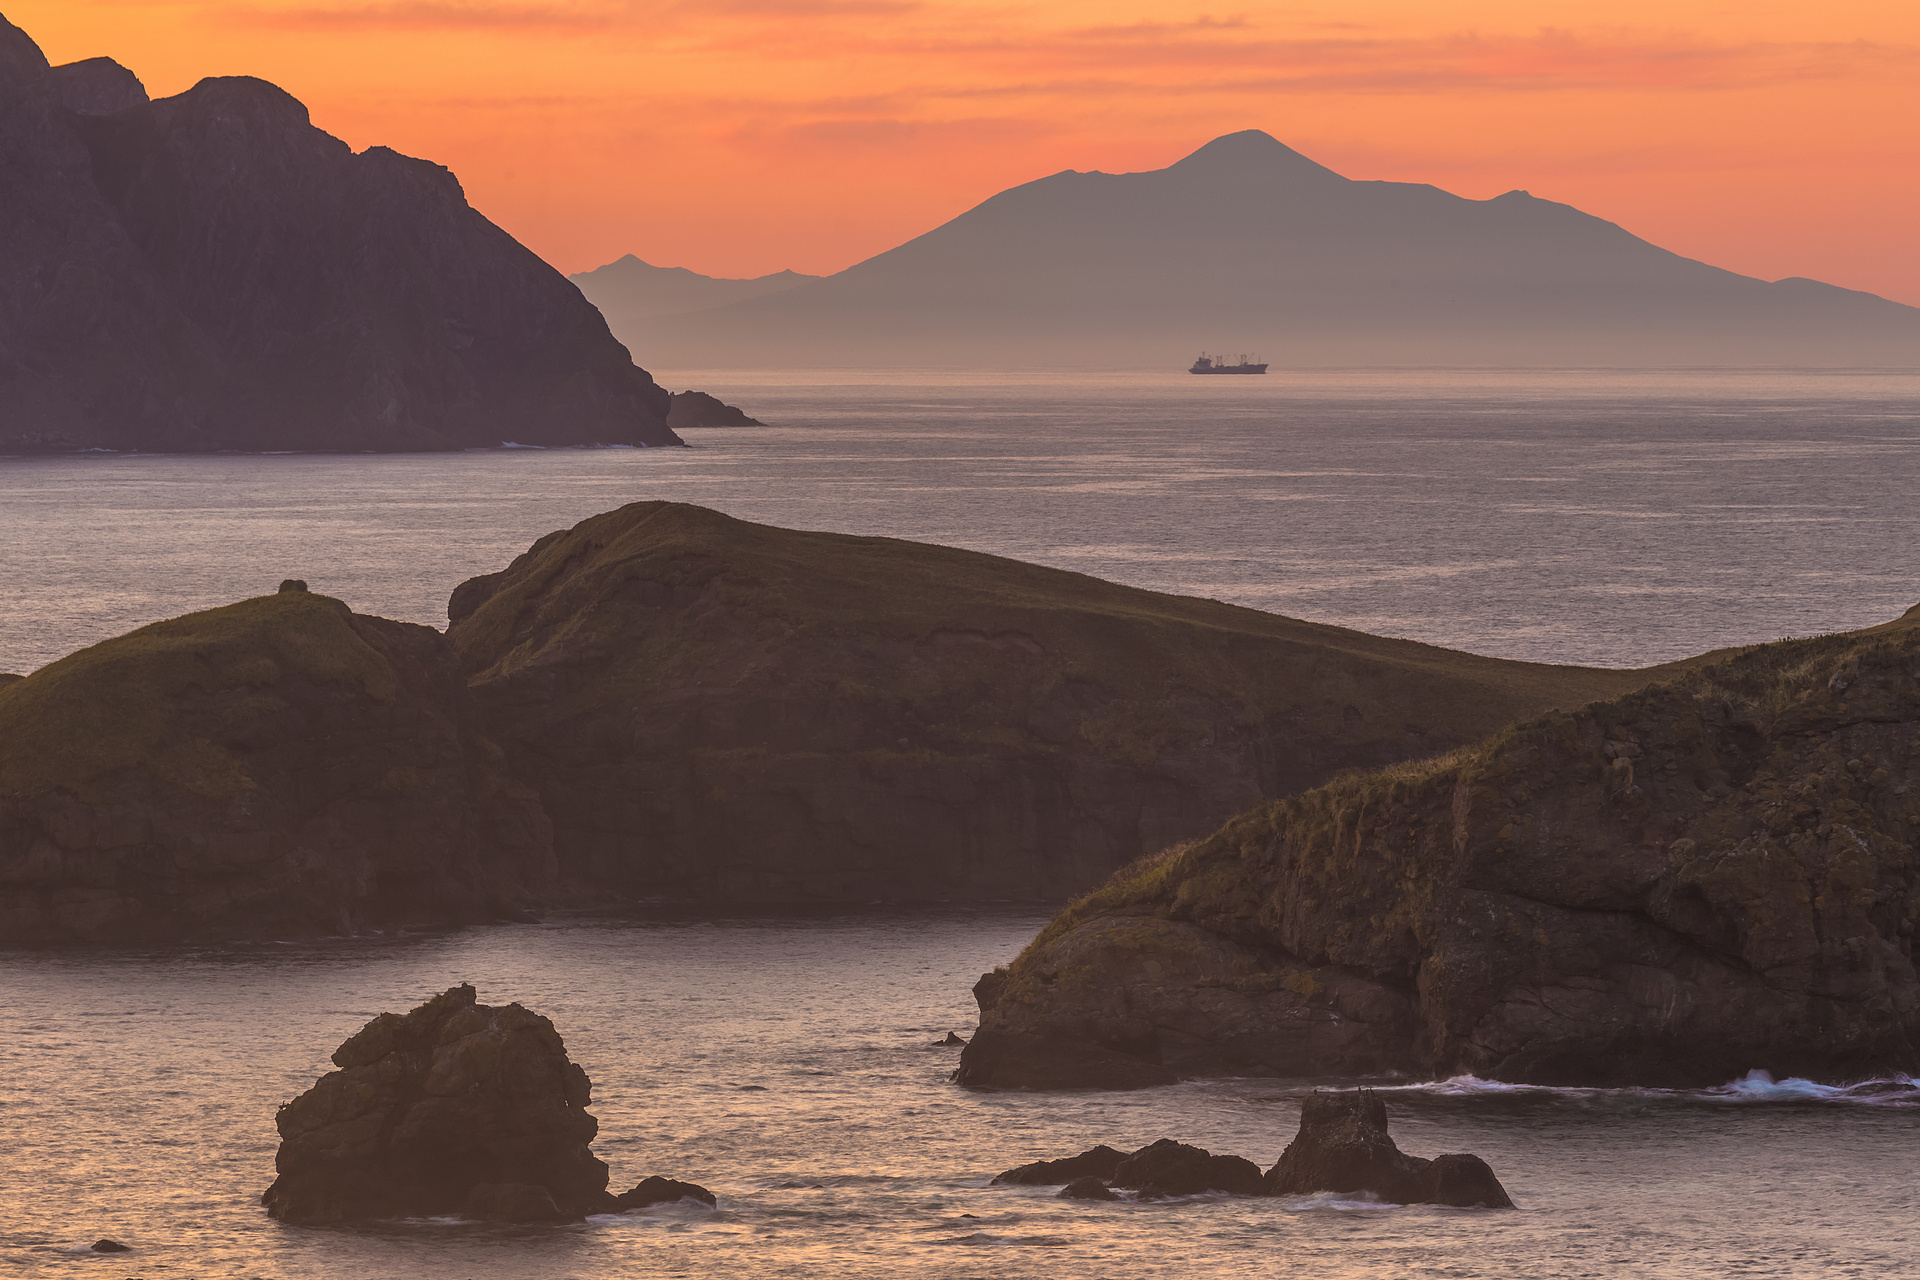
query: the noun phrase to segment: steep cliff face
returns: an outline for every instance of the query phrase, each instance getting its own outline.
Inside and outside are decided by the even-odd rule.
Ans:
[[[670,403],[572,284],[467,205],[459,184],[445,168],[376,146],[360,154],[310,124],[305,107],[270,83],[243,77],[207,79],[181,95],[149,103],[136,77],[105,58],[52,69],[27,36],[0,18],[0,168],[9,178],[0,211],[0,452],[118,449],[443,449],[502,444],[679,444],[664,420]]]
[[[146,626],[0,686],[0,942],[18,945],[324,935],[418,923],[453,924],[515,914],[553,878],[550,838],[536,799],[500,772],[497,751],[477,731],[470,702],[439,635],[427,628],[356,615],[338,601],[298,590]]]
[[[886,539],[769,529],[685,505],[641,502],[544,538],[503,572],[463,584],[450,601],[450,637],[512,772],[542,795],[566,878],[624,893],[748,900],[1067,897],[1140,854],[1201,833],[1238,809],[1324,781],[1338,771],[1442,751],[1551,706],[1572,706],[1643,682],[1643,675],[1505,662],[1319,626],[1203,600],[1161,595],[980,554]]]
[[[1522,725],[1442,759],[1349,778],[1241,816],[1205,840],[1130,869],[1058,917],[1011,967],[981,980],[982,1028],[966,1051],[958,1078],[973,1085],[1130,1087],[1190,1074],[1471,1073],[1504,1080],[1611,1085],[1719,1083],[1746,1071],[1841,1074],[1920,1067],[1920,987],[1913,958],[1920,875],[1920,608],[1893,624],[1848,635],[1762,646],[1638,692]]]

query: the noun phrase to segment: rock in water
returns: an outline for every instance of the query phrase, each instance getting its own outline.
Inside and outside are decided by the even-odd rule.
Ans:
[[[105,58],[53,69],[28,36],[0,17],[0,167],[7,175],[0,230],[0,453],[80,450],[421,450],[517,444],[680,444],[665,421],[670,402],[574,285],[469,206],[458,181],[444,167],[376,146],[359,153],[311,124],[305,106],[271,84],[247,77],[207,78],[176,97],[150,102],[135,76]]]
[[[1724,1083],[1750,1071],[1849,1079],[1915,1069],[1920,1059],[1920,973],[1914,960],[1920,886],[1920,607],[1898,620],[1858,632],[1764,645],[1676,667],[1665,683],[1515,725],[1476,745],[1435,758],[1345,778],[1242,814],[1207,838],[1125,871],[1060,914],[1009,968],[975,986],[983,1015],[956,1078],[987,1087],[1132,1086],[1184,1075],[1460,1074],[1554,1085],[1683,1087]]]
[[[713,1208],[718,1201],[712,1192],[696,1184],[657,1176],[649,1176],[627,1192],[614,1197],[615,1206],[622,1210],[648,1207],[657,1204],[691,1200]]]
[[[764,424],[746,414],[740,409],[704,392],[689,390],[673,394],[671,406],[667,416],[667,425],[673,429],[733,426],[760,426]]]
[[[1268,1195],[1305,1195],[1317,1192],[1368,1193],[1384,1202],[1400,1204],[1429,1203],[1468,1207],[1513,1207],[1510,1198],[1485,1162],[1472,1155],[1444,1155],[1432,1161],[1402,1154],[1389,1135],[1386,1108],[1376,1093],[1364,1089],[1353,1092],[1314,1092],[1303,1104],[1299,1132],[1264,1179]]]
[[[1097,1177],[1089,1176],[1076,1179],[1065,1186],[1058,1194],[1059,1198],[1082,1200],[1111,1201],[1119,1198],[1112,1192],[1107,1184]]]
[[[1110,1180],[1126,1155],[1112,1147],[1102,1144],[1073,1157],[1047,1161],[1037,1161],[1007,1170],[992,1179],[994,1184],[1034,1185],[1054,1185],[1075,1182],[1088,1177],[1103,1180]]]
[[[1110,1180],[1113,1186],[1137,1189],[1141,1199],[1158,1199],[1218,1192],[1258,1197],[1268,1193],[1259,1168],[1250,1161],[1230,1155],[1214,1155],[1206,1149],[1163,1138],[1127,1157],[1116,1166]]]
[[[122,1253],[131,1251],[131,1247],[109,1238],[102,1238],[93,1243],[90,1247],[92,1251],[103,1253]]]
[[[290,590],[152,625],[71,655],[22,679],[0,682],[0,944],[151,943],[201,939],[286,938],[484,921],[521,914],[554,877],[549,830],[536,798],[505,776],[441,636],[432,629],[355,614],[340,601],[306,591]]]
[[[274,1217],[301,1224],[460,1213],[513,1220],[575,1219],[617,1207],[607,1193],[608,1169],[589,1149],[598,1124],[587,1111],[591,1086],[585,1071],[568,1059],[563,1041],[549,1020],[514,1003],[500,1008],[477,1004],[475,988],[462,984],[404,1015],[382,1014],[341,1045],[332,1058],[339,1067],[280,1110],[276,1121],[282,1140],[276,1159],[277,1178],[261,1199]]]

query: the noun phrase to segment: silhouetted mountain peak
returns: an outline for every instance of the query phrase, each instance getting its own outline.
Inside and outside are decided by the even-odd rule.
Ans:
[[[1320,180],[1349,181],[1345,177],[1287,146],[1263,130],[1249,129],[1220,136],[1169,167],[1170,172],[1189,174],[1284,174],[1291,177],[1309,177]]]
[[[36,43],[23,31],[0,16],[0,98],[17,97],[41,87],[49,69],[48,61]]]
[[[108,57],[96,57],[52,68],[51,77],[55,92],[62,104],[78,114],[93,116],[108,115],[147,103],[150,99],[142,83],[132,71]]]

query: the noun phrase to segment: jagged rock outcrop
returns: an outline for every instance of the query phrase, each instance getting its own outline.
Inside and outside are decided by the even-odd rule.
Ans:
[[[991,1181],[995,1184],[1030,1185],[1051,1185],[1068,1184],[1090,1177],[1104,1181],[1109,1180],[1128,1155],[1102,1143],[1074,1157],[1031,1162],[1002,1172]]]
[[[1055,919],[1011,967],[978,985],[983,1017],[956,1078],[979,1086],[1145,1085],[1185,1074],[1471,1073],[1504,1080],[1591,1085],[1720,1083],[1757,1067],[1781,1074],[1840,1076],[1920,1067],[1920,984],[1913,959],[1920,884],[1920,608],[1894,623],[1855,633],[1759,646],[1577,712],[1546,715],[1444,757],[1349,778],[1242,814],[1207,839],[1132,867]],[[1138,1064],[1135,1080],[1116,1079],[1115,1060]],[[1084,1056],[1091,1071],[1073,1079],[1069,1064]]]
[[[194,939],[281,938],[521,917],[554,879],[550,834],[536,797],[501,771],[498,749],[484,737],[442,636],[429,628],[355,614],[341,602],[289,586],[277,594],[152,625],[81,651],[21,679],[0,683],[0,944],[149,943]]]
[[[887,539],[771,529],[685,504],[637,503],[543,538],[504,571],[466,582],[451,595],[449,635],[515,775],[541,793],[566,878],[626,894],[745,900],[1063,898],[1143,853],[1202,833],[1235,810],[1324,781],[1339,770],[1428,755],[1550,706],[1570,706],[1644,682],[1646,674],[1511,663],[1315,625],[1205,600],[1162,595],[972,552]]]
[[[380,1014],[332,1054],[338,1068],[279,1110],[276,1122],[282,1141],[275,1159],[278,1176],[261,1198],[271,1216],[295,1223],[327,1223],[392,1217],[461,1214],[512,1221],[555,1221],[615,1210],[607,1187],[609,1169],[588,1149],[599,1125],[587,1111],[592,1087],[584,1070],[568,1059],[563,1041],[549,1020],[514,1003],[499,1008],[478,1004],[475,988],[463,984],[440,994],[405,1015]]]
[[[760,426],[764,424],[746,414],[740,409],[704,392],[690,390],[673,394],[667,418],[668,426],[675,429],[732,426]]]
[[[1303,1103],[1299,1132],[1264,1179],[1267,1194],[1281,1196],[1324,1192],[1369,1194],[1382,1201],[1399,1204],[1427,1203],[1466,1207],[1512,1208],[1510,1197],[1484,1160],[1468,1154],[1443,1155],[1431,1160],[1401,1154],[1389,1134],[1385,1103],[1373,1092],[1363,1089],[1352,1092],[1313,1093]]]
[[[665,422],[670,402],[571,283],[467,205],[461,186],[445,168],[376,146],[360,153],[311,125],[305,107],[270,83],[245,77],[210,78],[179,95],[150,103],[133,74],[104,58],[53,69],[27,35],[0,17],[0,171],[8,175],[0,213],[0,453],[117,449],[187,451],[220,449],[407,450],[524,444],[679,444]]]

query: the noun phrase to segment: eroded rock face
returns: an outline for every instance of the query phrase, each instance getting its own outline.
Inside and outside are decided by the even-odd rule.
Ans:
[[[683,504],[636,503],[542,539],[504,571],[469,581],[452,594],[449,634],[515,774],[537,789],[552,820],[564,876],[578,884],[639,896],[771,901],[1067,897],[1137,856],[1198,834],[1246,805],[1323,781],[1341,768],[1427,754],[1486,733],[1514,716],[1632,686],[1645,676],[1499,662],[1110,583],[965,551],[883,539],[770,529]]]
[[[1364,1089],[1352,1092],[1314,1093],[1304,1101],[1299,1132],[1264,1178],[1268,1195],[1306,1195],[1318,1192],[1365,1193],[1392,1204],[1432,1203],[1464,1207],[1511,1207],[1511,1199],[1484,1161],[1473,1155],[1445,1155],[1429,1160],[1402,1154],[1389,1135],[1386,1108],[1378,1095]]]
[[[1841,1077],[1920,1067],[1920,980],[1913,961],[1920,879],[1920,608],[1898,622],[1859,633],[1761,646],[1641,691],[1521,725],[1447,758],[1347,779],[1244,814],[1204,841],[1132,868],[1057,918],[1017,963],[977,986],[983,1016],[956,1078],[996,1087],[1130,1087],[1180,1075],[1438,1073],[1559,1084],[1717,1084],[1755,1070]]]
[[[274,86],[248,77],[210,78],[173,97],[149,103],[133,74],[103,58],[52,69],[27,35],[0,18],[0,167],[9,175],[0,226],[0,453],[117,449],[184,451],[223,449],[403,450],[518,444],[679,444],[665,422],[669,397],[630,357],[575,286],[468,206],[458,181],[443,167],[375,146],[360,153],[311,125],[305,107]]]
[[[549,831],[536,797],[504,775],[441,637],[432,629],[355,614],[339,601],[305,591],[281,592],[150,626],[67,657],[23,679],[0,682],[0,944],[149,943],[196,939],[284,938],[522,918],[555,878]]]
[[[477,1004],[475,988],[462,984],[403,1015],[382,1014],[341,1045],[332,1058],[339,1068],[281,1109],[276,1121],[282,1140],[276,1159],[277,1178],[261,1199],[272,1216],[295,1223],[326,1223],[391,1217],[460,1214],[514,1221],[559,1220],[615,1210],[606,1167],[588,1149],[598,1124],[586,1110],[592,1088],[584,1071],[568,1059],[563,1041],[549,1020],[514,1003],[500,1008]]]

